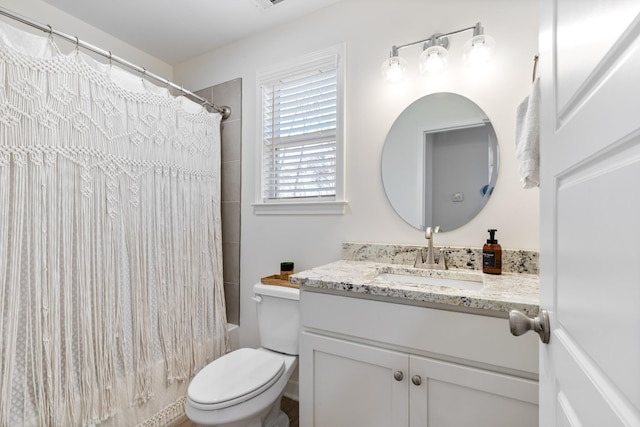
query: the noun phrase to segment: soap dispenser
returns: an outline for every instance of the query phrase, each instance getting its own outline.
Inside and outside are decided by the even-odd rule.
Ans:
[[[488,239],[483,247],[483,272],[490,274],[501,274],[502,270],[502,249],[495,237],[496,229],[489,229],[490,238]]]

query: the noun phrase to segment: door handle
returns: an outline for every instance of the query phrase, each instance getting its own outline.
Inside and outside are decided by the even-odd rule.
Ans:
[[[533,331],[539,334],[541,342],[545,344],[549,343],[550,337],[550,325],[548,311],[541,309],[538,316],[534,318],[529,317],[523,313],[517,310],[511,310],[509,313],[509,323],[511,334],[515,336],[519,336],[529,331]]]

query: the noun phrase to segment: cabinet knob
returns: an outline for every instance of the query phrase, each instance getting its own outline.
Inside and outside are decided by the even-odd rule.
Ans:
[[[395,371],[393,375],[394,375],[394,379],[397,381],[402,381],[404,377],[403,372],[401,371]]]
[[[412,378],[412,383],[417,386],[421,385],[422,381],[421,376],[417,375],[414,375]]]

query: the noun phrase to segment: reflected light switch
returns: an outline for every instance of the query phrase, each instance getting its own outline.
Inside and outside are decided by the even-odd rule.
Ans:
[[[462,202],[464,198],[464,194],[461,192],[457,192],[452,194],[452,201],[455,202]]]

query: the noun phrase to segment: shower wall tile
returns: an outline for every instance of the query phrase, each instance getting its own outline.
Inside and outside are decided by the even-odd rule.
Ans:
[[[242,118],[242,79],[238,78],[221,84],[200,90],[195,93],[218,106],[230,106],[231,114],[221,125],[221,196],[223,261],[224,283],[228,322],[238,324],[240,316],[240,244],[241,220],[240,216],[241,174],[241,140]]]
[[[224,201],[230,201],[239,202],[241,193],[241,179],[240,175],[241,169],[241,160],[236,161],[222,162],[222,167],[221,200]]]
[[[221,202],[222,218],[222,242],[239,243],[240,241],[240,202]]]
[[[241,77],[236,79],[231,80],[212,87],[213,102],[219,106],[227,106],[231,108],[231,115],[228,120],[240,120],[242,116],[241,113],[241,103],[242,81]]]
[[[222,123],[221,130],[221,143],[222,141],[221,153],[222,161],[225,162],[241,160],[241,144],[238,142],[241,141],[241,120],[232,120],[232,115],[227,120]]]
[[[203,98],[212,103],[213,103],[212,98],[212,88],[210,87],[208,88],[193,92],[195,94]]]
[[[237,308],[240,304],[240,287],[238,283],[233,283],[225,282],[224,285],[226,303],[226,307],[227,321],[234,324],[239,324],[239,311]]]
[[[240,243],[234,242],[222,242],[223,254],[223,261],[224,281],[232,283],[240,283],[239,267],[240,263],[239,257],[240,251]]]

